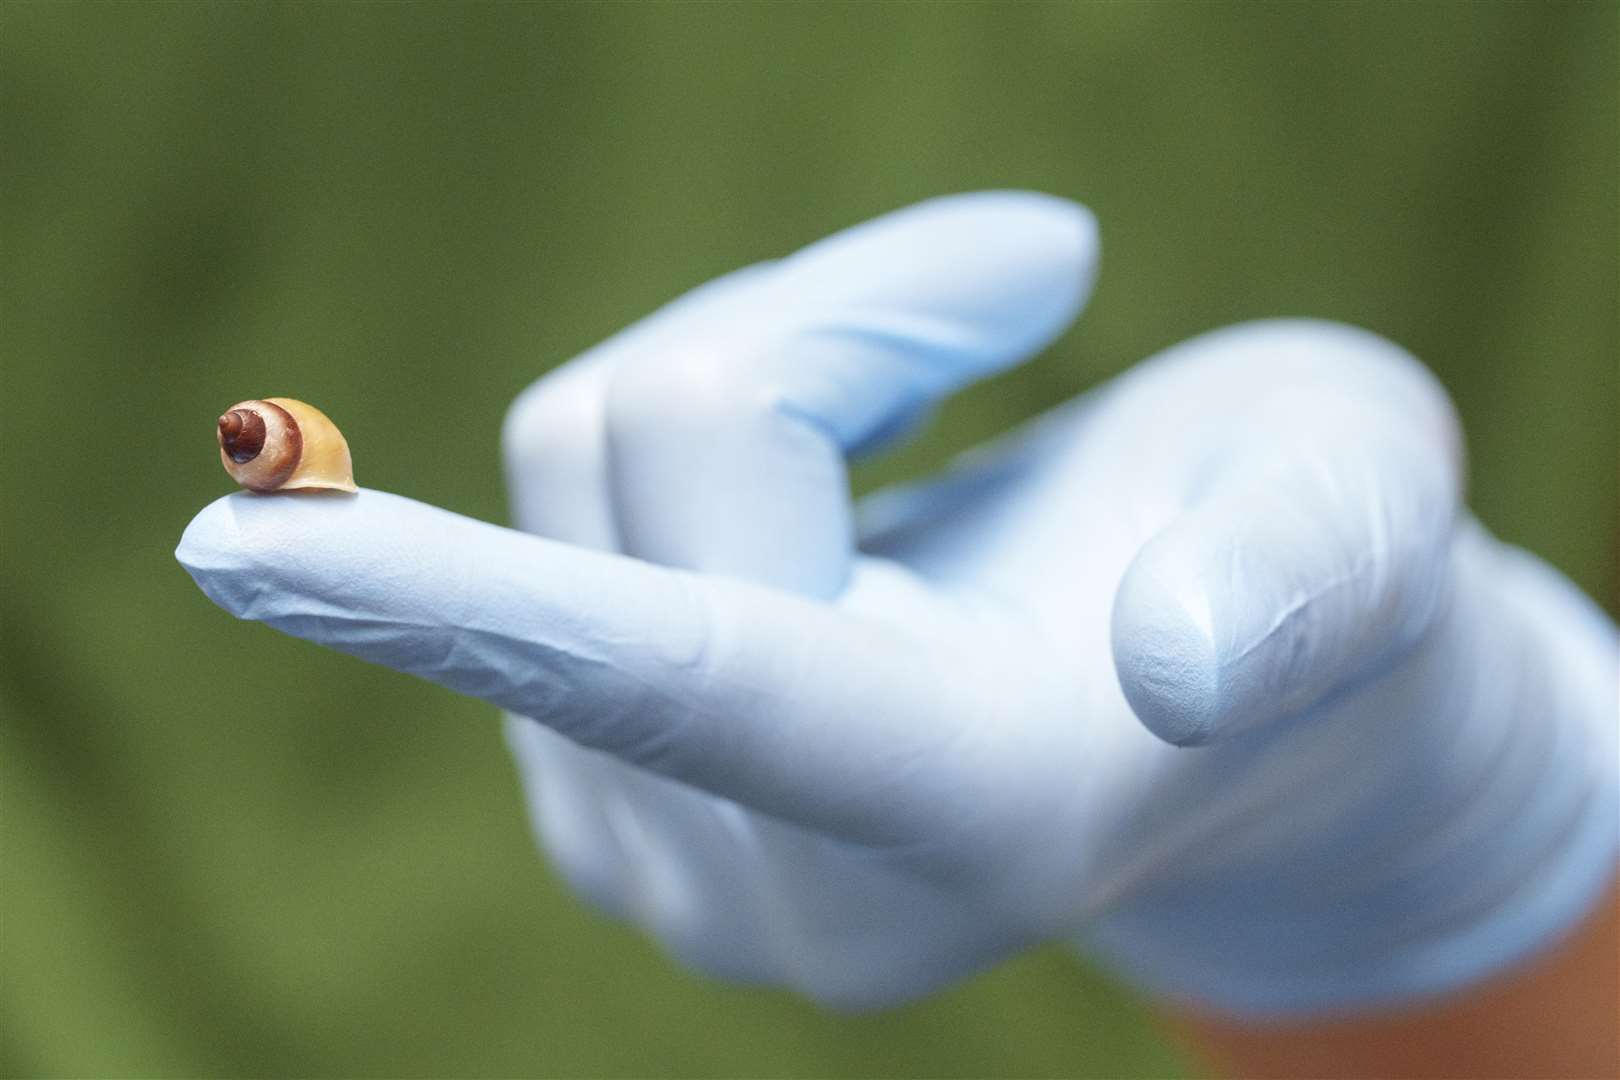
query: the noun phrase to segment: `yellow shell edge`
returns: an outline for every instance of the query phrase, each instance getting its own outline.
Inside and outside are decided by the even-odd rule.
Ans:
[[[302,441],[302,451],[298,466],[278,491],[313,490],[332,490],[354,493],[359,491],[353,480],[352,458],[345,439],[334,423],[318,408],[296,399],[272,397],[262,399],[287,411],[298,425]]]

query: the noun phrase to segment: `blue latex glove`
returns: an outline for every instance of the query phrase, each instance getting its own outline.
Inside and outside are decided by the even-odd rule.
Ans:
[[[1587,911],[1616,869],[1616,628],[1566,581],[1530,556],[1497,543],[1459,509],[1463,458],[1452,408],[1427,371],[1390,343],[1356,329],[1305,320],[1236,326],[1181,344],[960,464],[938,482],[878,495],[851,512],[844,456],[896,433],[951,391],[1029,357],[1067,326],[1090,288],[1098,244],[1088,212],[1054,198],[1005,192],[930,201],[704,287],[537,383],[512,408],[504,433],[518,532],[387,494],[223,497],[191,522],[177,555],[207,594],[229,611],[501,705],[542,841],[578,891],[653,933],[684,963],[728,978],[784,984],[841,1007],[875,1006],[923,994],[1038,941],[1066,936],[1151,991],[1233,1011],[1279,1015],[1393,1002],[1478,979],[1548,943]]]

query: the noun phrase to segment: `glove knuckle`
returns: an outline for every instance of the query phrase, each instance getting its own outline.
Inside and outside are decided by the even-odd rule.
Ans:
[[[757,367],[749,363],[746,347],[721,341],[696,343],[670,355],[636,358],[622,365],[615,373],[608,398],[607,423],[610,437],[619,442],[635,439],[649,431],[711,432],[729,428],[755,417],[768,417],[776,402]]]
[[[544,461],[570,460],[595,455],[601,423],[600,379],[591,371],[575,371],[565,368],[542,377],[518,395],[507,411],[502,428],[502,450],[509,468]]]

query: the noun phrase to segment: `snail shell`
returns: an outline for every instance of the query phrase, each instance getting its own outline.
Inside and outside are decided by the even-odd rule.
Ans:
[[[230,407],[218,420],[218,437],[223,467],[239,485],[257,492],[323,489],[356,492],[349,449],[342,434],[325,414],[309,404],[294,399],[280,397],[242,401]]]

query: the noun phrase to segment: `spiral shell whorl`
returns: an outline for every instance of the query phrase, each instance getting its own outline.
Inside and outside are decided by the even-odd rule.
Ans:
[[[234,409],[221,416],[218,422],[221,446],[234,463],[243,464],[255,458],[263,447],[266,435],[266,426],[257,412],[240,409]]]

